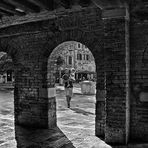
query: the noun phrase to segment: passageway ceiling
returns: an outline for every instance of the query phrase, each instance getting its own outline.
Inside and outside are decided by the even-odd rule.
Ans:
[[[134,11],[138,9],[139,11],[139,9],[142,11],[148,11],[146,8],[147,8],[148,4],[147,0],[1,0],[0,3],[0,17],[6,16],[10,16],[17,15],[22,16],[31,13],[38,13],[45,10],[50,11],[51,11],[55,10],[59,8],[70,9],[75,6],[86,7],[90,5],[96,5],[102,9],[109,9],[119,7],[123,7],[126,1],[127,3],[132,2],[134,5]]]

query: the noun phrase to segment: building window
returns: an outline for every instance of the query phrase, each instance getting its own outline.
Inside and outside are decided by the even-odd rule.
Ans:
[[[83,56],[83,60],[87,59],[86,58],[85,53]]]
[[[72,65],[72,58],[73,57],[69,56],[69,65]]]
[[[9,70],[7,72],[7,81],[12,81],[12,72],[13,71]]]
[[[82,54],[77,54],[77,60],[82,60]]]
[[[80,48],[80,43],[78,43],[78,48]]]
[[[89,55],[86,55],[86,59],[88,62],[89,58]]]

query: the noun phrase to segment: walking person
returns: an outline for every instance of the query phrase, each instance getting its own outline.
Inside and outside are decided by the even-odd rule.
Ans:
[[[67,103],[67,107],[70,108],[70,102],[73,95],[73,83],[75,79],[74,80],[73,73],[72,74],[71,70],[65,69],[65,73],[62,78],[63,78],[64,85],[65,89],[66,99]]]

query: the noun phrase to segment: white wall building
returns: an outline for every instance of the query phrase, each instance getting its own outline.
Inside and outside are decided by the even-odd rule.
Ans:
[[[92,54],[88,48],[84,45],[78,42],[72,41],[68,42],[66,42],[62,44],[62,45],[58,47],[59,49],[57,55],[56,55],[57,57],[60,56],[64,59],[65,62],[64,63],[61,67],[61,69],[70,68],[75,68],[76,70],[76,76],[75,74],[76,79],[93,79],[95,76],[96,71],[96,67],[93,55]]]

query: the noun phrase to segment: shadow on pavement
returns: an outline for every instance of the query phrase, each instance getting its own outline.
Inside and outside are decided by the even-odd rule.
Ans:
[[[19,126],[15,126],[15,135],[17,144],[17,148],[76,148],[72,143],[64,134],[58,127],[56,127],[52,129],[29,129]],[[120,145],[115,146],[111,146],[105,143],[104,141],[100,140],[97,139],[97,140],[92,139],[92,141],[94,140],[91,147],[89,148],[147,148],[148,145],[146,144],[138,144],[140,145],[134,144],[130,144],[126,146],[123,145],[119,146]]]
[[[112,148],[148,148],[148,144],[134,144],[130,143],[132,144],[118,146],[112,146]]]
[[[84,116],[93,115],[95,114],[91,112],[88,112],[79,108],[69,108],[72,110],[76,113],[86,115]]]
[[[71,142],[58,127],[56,127],[52,129],[29,129],[19,126],[15,126],[15,136],[17,144],[17,148],[75,148]]]

